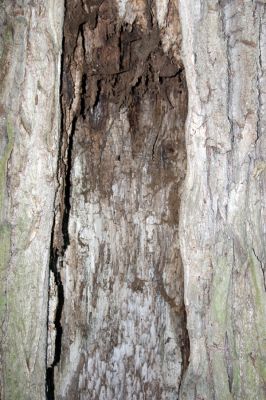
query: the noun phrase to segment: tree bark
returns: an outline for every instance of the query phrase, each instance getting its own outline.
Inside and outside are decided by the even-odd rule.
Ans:
[[[65,0],[4,1],[0,5],[1,30],[0,109],[0,315],[1,323],[0,358],[0,399],[102,399],[165,399],[169,400],[264,399],[266,394],[266,288],[265,273],[266,131],[265,97],[266,33],[265,1],[235,0]]]
[[[266,39],[265,1],[186,1],[180,0],[185,70],[189,91],[189,112],[187,122],[187,148],[188,168],[180,215],[180,236],[185,275],[185,301],[188,317],[188,328],[191,348],[189,368],[182,386],[181,399],[263,399],[265,395],[266,337],[265,254],[265,195],[266,171],[265,167],[266,133],[265,97]]]
[[[60,122],[59,108],[60,56],[62,44],[63,1],[7,1],[1,1],[0,10],[1,49],[0,86],[1,95],[0,114],[1,135],[0,140],[0,253],[0,320],[1,325],[0,340],[1,363],[0,375],[1,399],[44,399],[46,382],[47,314],[50,243],[55,195],[57,185],[56,176]]]

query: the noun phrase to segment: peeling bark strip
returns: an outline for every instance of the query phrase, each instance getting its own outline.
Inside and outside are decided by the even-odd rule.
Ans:
[[[76,1],[66,1],[64,39],[62,98],[63,124],[61,152],[58,178],[60,183],[53,244],[57,255],[50,284],[63,285],[64,301],[61,322],[53,315],[49,321],[57,321],[48,349],[48,397],[59,399],[145,399],[177,399],[182,377],[188,365],[189,347],[183,298],[183,269],[180,256],[178,232],[179,206],[186,166],[184,128],[187,112],[187,91],[184,70],[180,55],[180,28],[178,10],[175,1],[154,2]],[[60,333],[61,325],[63,331],[61,353],[53,341]],[[51,302],[50,310],[59,310]]]

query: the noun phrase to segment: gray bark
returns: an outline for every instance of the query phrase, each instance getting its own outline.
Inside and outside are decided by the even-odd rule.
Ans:
[[[185,300],[188,317],[188,326],[191,350],[189,367],[183,385],[181,399],[265,399],[266,334],[265,257],[265,178],[266,123],[265,104],[266,32],[265,1],[180,1],[180,10],[183,34],[184,61],[189,91],[189,112],[187,122],[187,146],[188,168],[180,215],[180,232],[182,256],[185,274]]]
[[[12,1],[6,0],[0,4],[1,34],[0,89],[1,93],[0,116],[1,135],[0,140],[0,219],[0,317],[1,329],[0,333],[1,359],[1,399],[45,399],[46,378],[47,318],[48,282],[51,232],[52,228],[55,191],[57,186],[56,175],[59,135],[59,109],[60,55],[62,44],[63,1]]]
[[[169,399],[195,400],[232,399],[264,399],[266,394],[266,289],[265,272],[266,124],[265,101],[266,32],[265,1],[233,0],[130,0],[104,1],[59,0],[13,1],[3,0],[0,6],[0,89],[1,93],[0,110],[0,380],[0,399]]]

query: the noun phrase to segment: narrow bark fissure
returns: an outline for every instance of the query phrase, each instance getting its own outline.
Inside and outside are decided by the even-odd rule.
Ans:
[[[57,303],[54,321],[55,336],[54,351],[54,358],[52,364],[47,369],[46,381],[47,389],[47,400],[54,400],[54,392],[55,388],[54,375],[54,369],[60,361],[63,330],[61,320],[64,303],[64,288],[61,276],[61,271],[63,267],[63,261],[65,253],[69,244],[69,234],[68,229],[69,215],[71,207],[70,199],[71,195],[71,165],[73,142],[73,137],[75,130],[76,118],[73,119],[71,132],[69,136],[67,149],[66,150],[66,163],[62,169],[65,173],[65,175],[61,177],[61,188],[58,189],[64,192],[63,199],[64,199],[62,204],[59,208],[61,216],[58,217],[62,222],[58,224],[61,228],[61,232],[55,230],[56,223],[54,222],[51,241],[50,262],[50,274],[53,274],[55,284],[57,291]],[[58,216],[59,215],[55,215],[55,221]],[[60,240],[60,235],[62,239]]]
[[[54,379],[54,369],[60,361],[63,330],[61,320],[64,303],[64,288],[61,276],[61,272],[63,265],[63,261],[65,253],[69,244],[69,233],[68,231],[69,215],[71,207],[70,199],[71,195],[71,165],[73,142],[73,137],[75,130],[76,118],[74,118],[72,124],[71,132],[68,139],[68,143],[66,151],[66,162],[63,162],[64,167],[59,169],[61,174],[64,170],[64,176],[61,176],[61,187],[59,187],[59,193],[63,191],[63,200],[62,204],[58,209],[61,216],[56,214],[53,226],[51,241],[50,260],[50,274],[53,274],[57,295],[57,303],[54,320],[55,337],[54,350],[54,358],[52,364],[47,368],[46,381],[46,388],[47,400],[54,400],[55,396],[54,395],[55,386]],[[56,220],[59,216],[59,225],[61,232],[56,229]],[[61,159],[63,156],[61,153]]]
[[[52,355],[52,359],[48,363],[48,350],[49,344],[47,340],[46,371],[46,396],[47,400],[55,400],[55,394],[54,370],[60,361],[61,353],[63,329],[61,320],[64,303],[64,288],[61,276],[61,272],[63,265],[64,255],[69,244],[69,234],[68,229],[69,215],[71,207],[70,196],[71,198],[71,165],[73,142],[73,137],[75,130],[76,118],[73,119],[71,131],[69,137],[64,129],[64,117],[62,101],[63,74],[64,70],[63,66],[65,42],[65,38],[63,35],[62,42],[61,69],[60,82],[60,102],[61,114],[60,133],[57,168],[57,179],[58,185],[55,200],[54,220],[51,234],[49,276],[48,310],[47,325],[47,332],[52,329],[55,330],[53,343],[50,343]],[[56,303],[52,321],[48,321],[52,313],[52,302]],[[52,294],[52,281],[55,285],[54,294]],[[49,325],[53,322],[53,326]]]
[[[68,228],[71,205],[70,201],[71,199],[71,173],[72,161],[73,139],[74,135],[76,126],[77,117],[74,117],[70,134],[69,136],[67,152],[67,159],[65,175],[64,181],[65,181],[64,205],[63,211],[62,226],[63,243],[62,250],[62,259],[70,241],[69,238],[69,233]]]
[[[47,400],[54,400],[54,368],[58,363],[60,359],[61,349],[62,328],[61,323],[61,317],[64,301],[64,289],[62,283],[61,276],[58,268],[58,264],[59,256],[57,250],[53,246],[54,232],[53,228],[52,236],[50,256],[50,274],[54,274],[53,275],[57,289],[57,304],[55,316],[54,321],[54,328],[56,332],[55,339],[54,354],[54,358],[52,363],[49,367],[47,364],[46,377],[46,396]],[[48,303],[50,300],[50,292],[49,296]],[[49,308],[48,310],[48,316],[49,314]],[[48,330],[50,328],[48,325]]]
[[[256,258],[258,262],[262,273],[263,279],[263,284],[265,292],[266,292],[266,276],[265,269],[263,263],[256,253],[254,247],[252,250],[254,255]]]
[[[183,335],[181,341],[181,354],[182,358],[181,371],[181,377],[179,386],[178,391],[178,398],[177,400],[179,399],[181,394],[184,381],[189,365],[190,353],[190,342],[189,333],[187,327],[187,313],[186,308],[184,303],[183,305],[183,330],[182,328]]]

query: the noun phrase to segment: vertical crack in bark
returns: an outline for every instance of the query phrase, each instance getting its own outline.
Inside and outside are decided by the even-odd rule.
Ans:
[[[73,142],[73,137],[75,130],[76,118],[73,118],[71,133],[70,132],[69,138],[64,137],[67,135],[62,135],[62,139],[60,142],[64,153],[66,153],[66,162],[61,152],[59,166],[59,180],[61,183],[58,192],[60,199],[63,199],[59,205],[58,209],[58,213],[55,213],[54,221],[51,240],[50,261],[50,278],[48,308],[48,334],[50,329],[54,329],[55,331],[53,360],[50,364],[47,362],[46,388],[47,398],[49,400],[54,400],[54,368],[59,363],[61,355],[61,346],[63,330],[61,323],[61,319],[64,302],[64,289],[61,277],[61,272],[63,265],[63,261],[65,253],[70,242],[68,229],[69,215],[71,207],[70,199],[71,195],[71,166]],[[55,310],[52,327],[49,323],[49,317],[51,318],[53,301],[56,302]],[[56,298],[52,299],[52,286],[51,282],[54,282],[56,289]],[[67,139],[68,144],[65,150],[64,142]],[[51,346],[53,349],[53,345],[51,342]]]
[[[46,396],[47,400],[55,400],[55,395],[54,368],[60,362],[63,329],[61,323],[61,319],[64,303],[64,288],[61,276],[61,270],[63,266],[64,255],[69,244],[69,234],[68,229],[69,215],[71,207],[70,199],[71,193],[71,162],[73,142],[73,137],[76,119],[72,121],[72,128],[68,138],[68,133],[64,130],[64,116],[62,102],[63,66],[64,54],[64,45],[65,39],[63,35],[62,44],[61,66],[60,83],[60,102],[61,114],[60,133],[57,168],[57,181],[58,185],[55,200],[53,225],[51,235],[50,251],[48,301],[47,326],[46,379]]]
[[[62,255],[62,259],[65,252],[70,242],[69,235],[68,227],[71,205],[70,201],[71,197],[71,175],[72,161],[73,139],[75,131],[77,118],[75,116],[72,122],[72,126],[68,142],[67,155],[67,160],[65,174],[65,182],[64,205],[62,223],[62,234],[63,238]]]
[[[263,280],[263,284],[265,292],[266,292],[266,276],[264,267],[263,263],[256,253],[254,247],[252,250],[254,255],[256,258],[259,264],[262,274]]]
[[[182,361],[181,370],[181,377],[178,390],[178,399],[176,400],[180,399],[180,396],[182,392],[182,388],[184,383],[185,376],[189,366],[190,350],[190,342],[189,333],[187,327],[187,314],[186,310],[185,303],[183,303],[183,325],[182,329],[181,348]]]
[[[53,362],[49,365],[48,362],[48,353],[47,355],[46,386],[46,396],[47,400],[54,400],[54,368],[58,363],[60,359],[61,349],[61,340],[62,334],[61,317],[64,301],[64,289],[62,283],[61,276],[59,268],[59,258],[58,249],[54,248],[55,224],[54,222],[52,233],[50,253],[50,263],[49,267],[50,273],[49,286],[48,305],[48,336],[51,330],[55,330]],[[52,279],[56,287],[55,294],[53,300],[56,303],[55,312],[53,316],[53,325],[52,327],[49,318],[51,317],[52,299],[52,287],[51,283]],[[47,342],[47,354],[49,344]]]
[[[68,229],[69,215],[71,207],[70,199],[71,195],[71,165],[73,142],[73,137],[75,130],[76,118],[73,118],[72,127],[70,135],[68,139],[68,145],[66,149],[66,162],[63,161],[63,156],[61,153],[61,159],[62,165],[59,169],[61,177],[61,184],[58,192],[63,200],[59,207],[59,216],[56,213],[52,232],[50,256],[50,276],[51,274],[56,287],[56,297],[58,298],[52,300],[51,292],[51,280],[50,278],[49,297],[49,303],[56,300],[56,304],[54,318],[54,327],[49,326],[49,320],[48,323],[48,329],[55,329],[54,348],[54,355],[52,363],[47,368],[46,382],[47,386],[47,400],[54,400],[54,368],[59,363],[61,355],[61,346],[63,330],[61,323],[61,319],[64,302],[64,289],[61,277],[61,273],[65,253],[70,242]],[[50,304],[49,306],[48,315],[51,314]],[[64,137],[61,143],[61,145],[64,141]],[[63,171],[65,175],[61,175]]]

